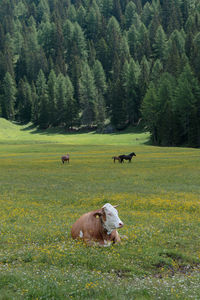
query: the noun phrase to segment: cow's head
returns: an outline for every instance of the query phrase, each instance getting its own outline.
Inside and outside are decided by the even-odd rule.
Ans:
[[[106,203],[102,208],[101,210],[103,219],[103,225],[106,230],[107,230],[108,234],[109,234],[115,229],[123,227],[124,224],[123,223],[120,219],[118,215],[118,212],[115,207],[108,203]]]

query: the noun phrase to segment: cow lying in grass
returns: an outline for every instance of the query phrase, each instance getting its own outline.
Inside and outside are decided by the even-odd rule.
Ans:
[[[120,219],[118,215],[118,212],[115,207],[108,203],[101,208],[101,209],[89,212],[83,215],[72,225],[71,234],[73,239],[83,239],[87,244],[91,245],[97,243],[101,246],[108,246],[112,243],[116,243],[120,242],[120,237],[116,229],[118,228],[122,228],[124,224]]]

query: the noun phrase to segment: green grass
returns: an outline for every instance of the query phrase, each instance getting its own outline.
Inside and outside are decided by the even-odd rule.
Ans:
[[[0,299],[200,299],[199,283],[200,285],[200,254],[199,246],[200,226],[200,184],[199,180],[200,162],[198,149],[154,147],[147,145],[149,136],[147,133],[131,133],[103,135],[93,133],[75,134],[58,133],[52,130],[46,133],[27,126],[18,126],[0,118],[0,269]],[[122,243],[107,248],[91,247],[71,239],[70,234],[71,225],[83,213],[100,207],[107,202],[118,205],[119,216],[126,225],[118,232],[127,238],[122,239]],[[120,153],[129,153],[133,151],[137,154],[130,163],[114,164],[111,157]],[[70,164],[61,165],[60,155],[70,153]]]
[[[36,128],[29,124],[22,126],[12,123],[11,123],[4,119],[0,118],[0,144],[7,144],[13,143],[17,144],[42,143],[61,143],[69,145],[111,145],[115,144],[122,145],[141,145],[148,142],[149,138],[149,134],[145,132],[138,132],[137,129],[134,135],[128,129],[124,135],[124,133],[102,134],[96,134],[95,132],[83,133],[72,133],[66,132],[62,129],[49,129],[45,131]]]

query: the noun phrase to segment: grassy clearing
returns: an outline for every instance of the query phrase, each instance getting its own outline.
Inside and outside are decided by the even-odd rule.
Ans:
[[[36,143],[61,143],[69,145],[111,145],[115,144],[122,145],[142,145],[148,142],[149,138],[149,134],[144,132],[143,133],[135,131],[134,136],[132,132],[128,131],[124,134],[125,133],[117,134],[96,134],[95,132],[83,133],[68,133],[61,129],[49,129],[45,131],[39,130],[32,126],[32,124],[25,125],[23,126],[11,123],[4,119],[0,118],[0,144],[7,144],[13,143],[17,144]]]
[[[152,147],[141,144],[149,139],[147,134],[137,134],[105,135],[87,134],[67,135],[32,133],[33,129],[29,130],[0,119],[0,249],[0,299],[199,299],[200,270],[200,252],[199,247],[200,225],[200,187],[199,180],[200,162],[198,149]],[[126,225],[119,232],[129,238],[123,239],[121,245],[115,245],[108,248],[88,247],[82,243],[73,241],[70,236],[70,226],[84,212],[101,207],[106,202],[119,205],[119,216]],[[134,151],[137,155],[131,163],[113,163],[111,157],[119,153],[128,153]],[[70,164],[62,165],[60,156],[66,153],[72,154]]]

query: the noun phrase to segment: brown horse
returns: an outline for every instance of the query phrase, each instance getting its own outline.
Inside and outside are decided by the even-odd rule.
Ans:
[[[112,157],[114,164],[116,159],[117,160],[120,162],[121,162],[121,160],[118,156],[114,156]]]
[[[63,165],[65,161],[69,163],[69,154],[66,155],[61,157],[61,158]]]

